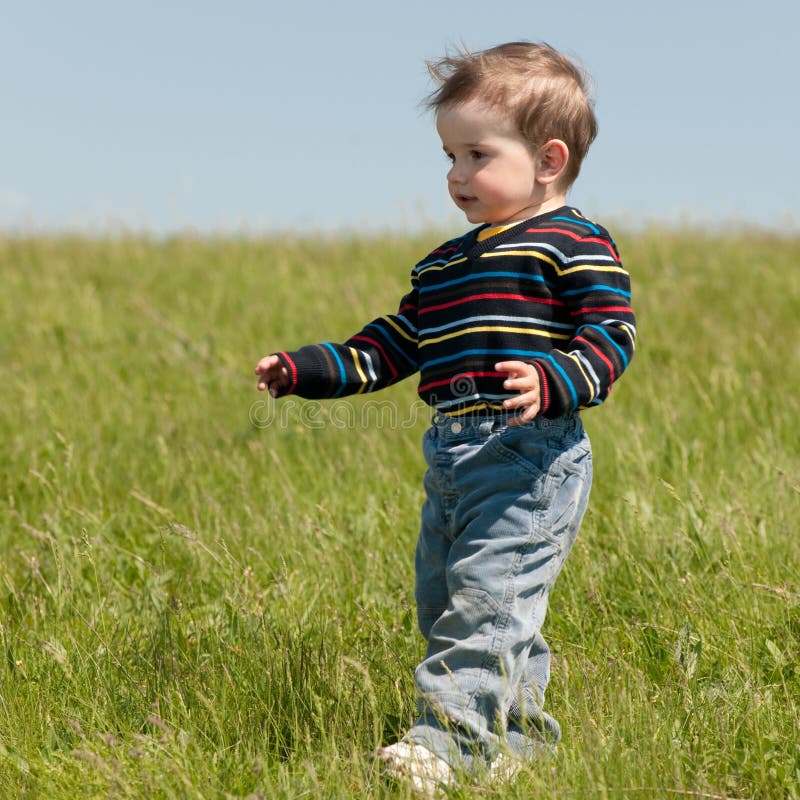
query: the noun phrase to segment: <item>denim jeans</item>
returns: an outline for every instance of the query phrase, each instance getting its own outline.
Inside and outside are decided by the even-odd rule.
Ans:
[[[592,474],[591,448],[578,414],[555,419],[539,418],[520,426],[508,426],[506,416],[462,419],[437,415],[422,441],[426,460],[425,499],[416,554],[416,597],[419,627],[427,642],[427,654],[414,673],[419,699],[419,717],[404,738],[424,745],[458,768],[492,760],[501,747],[530,758],[543,746],[553,746],[560,737],[559,725],[542,708],[550,673],[550,652],[541,632],[552,587],[575,540],[588,500]]]

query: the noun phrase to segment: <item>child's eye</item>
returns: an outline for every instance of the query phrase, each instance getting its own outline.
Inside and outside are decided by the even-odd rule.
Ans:
[[[447,159],[450,163],[454,163],[455,159],[454,155],[451,153],[445,153],[445,155]]]
[[[474,160],[479,160],[485,157],[485,155],[482,151],[476,150],[471,150],[470,153],[470,157]]]

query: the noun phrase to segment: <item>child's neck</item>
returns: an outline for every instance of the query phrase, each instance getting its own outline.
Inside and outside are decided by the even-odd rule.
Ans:
[[[527,206],[521,209],[512,216],[504,220],[488,222],[490,226],[500,226],[514,224],[558,209],[566,204],[566,193],[562,191],[558,191],[547,195],[539,201],[532,202]]]

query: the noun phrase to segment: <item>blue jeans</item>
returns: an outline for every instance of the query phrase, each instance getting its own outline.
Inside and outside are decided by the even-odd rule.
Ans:
[[[577,414],[556,419],[538,418],[522,426],[508,426],[506,416],[463,419],[436,416],[422,443],[428,468],[424,480],[426,492],[416,556],[416,595],[419,627],[428,644],[426,656],[414,673],[419,696],[419,717],[404,738],[428,747],[455,767],[472,767],[474,760],[491,761],[502,746],[524,757],[532,757],[541,746],[554,745],[560,737],[559,724],[541,709],[550,673],[550,651],[541,633],[551,589],[576,538],[591,487],[592,465],[590,443]]]

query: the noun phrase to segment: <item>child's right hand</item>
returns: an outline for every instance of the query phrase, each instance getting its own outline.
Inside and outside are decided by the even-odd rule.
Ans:
[[[255,372],[259,377],[257,388],[260,391],[267,389],[272,397],[277,397],[281,389],[286,388],[289,384],[289,376],[286,368],[278,356],[273,354],[263,357],[258,363],[256,367]]]

